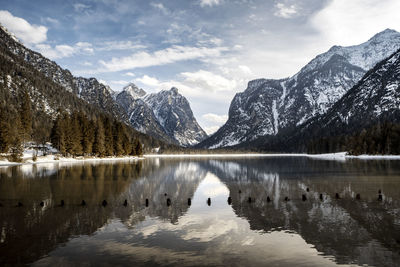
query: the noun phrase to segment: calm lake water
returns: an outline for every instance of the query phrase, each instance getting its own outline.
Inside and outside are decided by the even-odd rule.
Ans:
[[[204,158],[194,159],[151,158],[142,161],[72,164],[44,164],[0,168],[0,266],[24,265],[43,266],[241,266],[332,266],[339,265],[400,266],[400,161],[374,160],[348,160],[344,162],[293,157],[267,158]],[[382,200],[378,200],[378,190],[381,190]],[[360,194],[360,200],[356,200],[356,194]],[[104,208],[102,200],[108,201]],[[24,206],[16,207],[19,201]],[[86,206],[80,205],[84,199]],[[337,192],[341,199],[335,198]]]

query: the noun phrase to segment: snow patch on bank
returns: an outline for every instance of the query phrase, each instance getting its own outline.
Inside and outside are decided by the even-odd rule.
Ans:
[[[97,157],[90,158],[78,157],[74,158],[64,157],[60,157],[53,155],[46,155],[48,156],[44,156],[38,157],[36,161],[34,161],[31,159],[26,160],[23,162],[19,163],[15,162],[11,162],[5,159],[1,160],[0,161],[0,167],[3,166],[27,165],[37,164],[60,163],[76,163],[87,162],[100,161],[104,162],[121,161],[130,161],[135,160],[133,161],[139,160],[144,158],[142,158],[133,156],[119,157],[95,158]]]

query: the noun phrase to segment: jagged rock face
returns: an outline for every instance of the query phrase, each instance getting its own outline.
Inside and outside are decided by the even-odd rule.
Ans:
[[[311,129],[313,125],[317,124],[323,128],[340,129],[344,127],[350,130],[356,127],[361,127],[366,126],[370,123],[375,121],[387,119],[391,121],[400,122],[400,51],[399,50],[388,58],[379,63],[362,78],[359,83],[350,90],[324,115],[314,120],[306,127]]]
[[[225,125],[223,126],[213,135],[200,144],[210,148],[222,147],[235,145],[245,141],[249,138],[265,135],[272,135],[277,133],[278,123],[277,109],[279,104],[278,101],[284,90],[282,83],[286,80],[272,80],[260,79],[249,82],[247,89],[244,92],[236,94],[231,104],[229,111],[229,118]]]
[[[113,93],[111,88],[100,83],[94,78],[89,79],[80,77],[74,77],[69,70],[62,68],[53,61],[46,58],[39,53],[33,51],[27,48],[11,35],[1,26],[0,35],[1,43],[6,46],[9,51],[18,56],[22,57],[25,61],[54,82],[60,85],[70,92],[74,93],[84,100],[105,112],[123,120],[127,120],[127,116],[125,112],[114,100],[112,96]]]
[[[122,92],[117,95],[116,99],[119,104],[126,110],[129,115],[129,120],[133,127],[139,131],[156,137],[166,141],[184,146],[188,146],[196,144],[208,136],[200,126],[194,117],[188,101],[183,96],[178,93],[178,89],[174,88],[168,91],[164,90],[153,94],[147,94],[144,90],[139,88],[132,83],[124,88]]]
[[[388,29],[377,34],[365,43],[359,45],[346,47],[334,46],[327,52],[316,57],[292,77],[280,80],[269,80],[261,79],[249,82],[248,87],[244,92],[236,94],[230,106],[228,121],[213,135],[198,145],[199,147],[212,148],[231,146],[256,139],[261,136],[275,135],[281,130],[294,128],[315,116],[323,114],[360,80],[363,75],[377,63],[395,52],[400,46],[400,33]]]

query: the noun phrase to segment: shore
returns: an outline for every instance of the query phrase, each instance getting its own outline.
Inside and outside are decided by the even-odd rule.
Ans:
[[[254,153],[244,154],[148,154],[141,157],[130,156],[122,157],[108,157],[104,158],[90,157],[85,158],[81,157],[72,158],[70,157],[60,157],[52,155],[42,156],[37,157],[37,160],[35,161],[28,157],[24,157],[23,162],[11,162],[5,159],[0,161],[0,167],[24,165],[29,165],[49,163],[73,163],[97,161],[120,161],[139,160],[147,158],[252,158],[282,157],[305,157],[323,160],[331,160],[344,161],[347,159],[374,160],[400,160],[400,155],[357,155],[359,156],[348,155],[347,152],[338,152],[340,153],[318,154],[286,154],[282,153],[276,154],[258,154]]]
[[[52,155],[49,155],[45,156],[38,156],[36,161],[33,161],[31,158],[29,159],[24,158],[23,162],[11,162],[7,160],[0,160],[0,167],[9,166],[27,165],[55,163],[77,163],[81,162],[102,161],[106,162],[111,161],[121,161],[140,160],[144,158],[142,157],[131,156],[119,157],[108,157],[104,158],[90,157],[78,157],[74,158],[70,157],[61,157]]]

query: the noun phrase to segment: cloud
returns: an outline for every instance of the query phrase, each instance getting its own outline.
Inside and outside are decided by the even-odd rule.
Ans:
[[[35,47],[41,54],[53,60],[73,56],[77,54],[92,54],[94,51],[91,44],[86,42],[78,42],[73,46],[62,44],[64,45],[57,45],[54,47],[48,44],[36,44]]]
[[[106,85],[108,85],[108,84],[105,80],[99,79],[99,83]]]
[[[206,132],[209,136],[210,135],[217,131],[228,119],[228,115],[219,115],[212,113],[206,113],[208,114],[203,114],[201,117],[204,122],[207,126],[203,128]]]
[[[205,70],[200,70],[196,72],[184,72],[180,74],[185,78],[184,83],[198,87],[202,88],[209,91],[231,91],[235,89],[237,85],[236,81],[234,80],[227,79],[224,77]]]
[[[25,20],[21,18],[13,16],[10,12],[4,10],[0,10],[0,23],[19,38],[23,42],[27,44],[37,44],[45,42],[47,39],[47,33],[48,29],[44,26],[42,26],[31,24]]]
[[[49,17],[45,17],[47,18],[43,18],[41,19],[42,23],[49,23],[54,25],[55,26],[59,26],[60,24],[60,22],[56,19]]]
[[[209,135],[211,135],[217,131],[221,126],[212,126],[206,127],[208,126],[204,127],[203,126],[203,130]]]
[[[158,66],[176,62],[180,61],[198,59],[210,57],[215,57],[219,56],[222,52],[227,50],[227,48],[221,47],[210,48],[206,47],[173,46],[168,48],[150,53],[144,51],[135,53],[130,56],[118,58],[112,58],[112,60],[107,62],[103,60],[98,61],[103,68],[100,69],[96,72],[118,71],[139,68],[154,66]]]
[[[146,48],[146,46],[138,44],[136,44],[131,41],[108,41],[110,42],[105,42],[101,44],[99,44],[96,48],[96,50],[101,51],[105,51],[124,50],[135,50],[142,49]]]
[[[82,3],[77,3],[73,5],[74,8],[76,12],[83,12],[91,8],[90,7],[89,5],[86,5]]]
[[[319,30],[323,39],[331,45],[335,44],[346,45],[351,45],[358,44],[367,40],[375,34],[389,27],[400,31],[400,22],[398,12],[400,9],[400,1],[396,0],[387,0],[383,1],[377,0],[354,0],[350,1],[342,0],[334,0],[312,18],[311,21],[312,26]]]
[[[83,53],[90,54],[91,54],[95,51],[94,50],[91,43],[85,42],[78,42],[77,44],[76,42],[75,49]]]
[[[110,84],[119,85],[125,86],[129,84],[130,82],[131,81],[121,80],[113,80],[109,82]]]
[[[238,66],[241,71],[245,74],[247,75],[251,75],[253,74],[251,70],[248,66],[244,65],[240,65]]]
[[[277,9],[274,14],[275,16],[287,19],[291,18],[297,15],[298,14],[298,10],[296,6],[294,5],[286,5],[282,3],[277,3],[275,6],[276,10]]]
[[[151,2],[150,5],[154,8],[158,9],[164,13],[164,14],[168,14],[168,9],[166,8],[165,7],[162,3],[157,3]]]
[[[146,75],[145,75],[141,78],[137,78],[135,81],[139,82],[145,85],[153,87],[159,87],[161,85],[160,80],[159,82],[156,78],[150,77]]]
[[[212,113],[202,114],[202,118],[209,122],[221,124],[224,124],[228,119],[228,115],[219,115]]]
[[[207,6],[211,7],[215,5],[216,6],[221,4],[222,2],[222,0],[200,0],[200,5],[201,7],[205,7]]]
[[[131,72],[128,72],[123,75],[127,76],[134,77],[137,76],[135,74]]]

